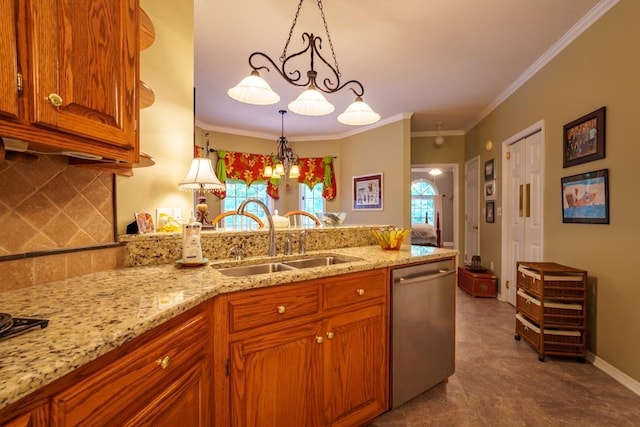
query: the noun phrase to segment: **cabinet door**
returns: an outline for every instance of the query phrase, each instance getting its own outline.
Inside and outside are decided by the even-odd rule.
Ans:
[[[231,409],[232,425],[240,427],[263,426],[322,426],[321,395],[321,372],[322,345],[317,338],[320,332],[320,324],[316,322],[310,324],[268,333],[231,344]]]
[[[17,46],[16,25],[17,19],[15,5],[15,0],[0,0],[0,52],[2,52],[2,59],[0,62],[0,114],[13,118],[17,118],[19,114],[18,103],[18,65]]]
[[[5,427],[44,427],[50,425],[49,418],[48,404],[44,404],[35,409],[30,410],[29,412],[15,418],[5,424],[1,424]]]
[[[30,65],[33,88],[32,111],[33,122],[41,126],[51,127],[80,136],[91,138],[119,147],[137,148],[135,127],[138,113],[136,91],[138,79],[138,0],[93,0],[80,5],[74,0],[38,0],[29,3],[28,37],[30,41]]]
[[[333,426],[349,426],[358,425],[387,410],[388,395],[387,331],[384,305],[380,304],[335,317],[327,320],[325,328],[324,363],[324,395],[325,416]]]
[[[190,426],[206,426],[211,425],[210,418],[210,412],[209,385],[211,381],[210,377],[209,362],[205,359],[200,359],[193,367],[173,381],[135,416],[123,425],[128,426],[138,426],[147,425],[157,427]]]

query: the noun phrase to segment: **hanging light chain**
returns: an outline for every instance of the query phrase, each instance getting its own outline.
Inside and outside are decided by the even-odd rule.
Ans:
[[[337,59],[332,42],[322,4],[321,0],[317,0],[317,4],[320,11],[324,26],[326,35],[328,40],[337,75],[338,77],[342,77],[339,67]],[[302,4],[305,0],[300,0],[297,9],[292,25],[290,29],[288,37],[284,47],[283,52],[279,58],[280,62],[284,62],[287,58],[287,51],[300,12]]]

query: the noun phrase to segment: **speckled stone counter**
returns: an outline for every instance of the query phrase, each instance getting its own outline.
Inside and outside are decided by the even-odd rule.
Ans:
[[[369,230],[384,227],[380,225],[351,225],[347,226],[308,228],[290,228],[276,229],[276,246],[283,249],[285,236],[291,236],[295,251],[299,246],[300,232],[306,230],[305,246],[308,251],[371,245],[377,243]],[[150,233],[144,234],[119,236],[119,240],[126,243],[124,266],[129,267],[147,265],[156,265],[170,263],[181,258],[182,246],[182,238],[181,233]],[[246,256],[256,256],[267,253],[269,238],[269,230],[238,231],[234,230],[205,230],[201,233],[201,242],[204,256],[211,260],[229,258],[229,251],[232,246],[242,245],[244,252]]]
[[[310,252],[306,255],[331,254],[360,259],[355,261],[330,266],[295,270],[237,278],[226,277],[213,267],[236,265],[238,262],[217,260],[201,267],[182,267],[174,263],[155,266],[134,267],[93,274],[9,292],[0,293],[1,309],[15,317],[43,317],[50,320],[47,328],[33,330],[0,342],[0,408],[2,408],[183,312],[221,293],[295,282],[315,278],[424,261],[458,255],[455,250],[406,245],[398,251],[383,251],[377,246],[351,247]],[[267,257],[257,257],[240,262],[251,263],[275,260]],[[301,256],[295,255],[275,259],[296,258]]]

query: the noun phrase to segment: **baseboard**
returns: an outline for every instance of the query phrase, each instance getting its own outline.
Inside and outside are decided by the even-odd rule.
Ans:
[[[639,396],[640,396],[640,382],[637,381],[597,356],[590,352],[587,352],[587,357],[585,358],[595,366],[610,376],[621,384],[626,387]]]

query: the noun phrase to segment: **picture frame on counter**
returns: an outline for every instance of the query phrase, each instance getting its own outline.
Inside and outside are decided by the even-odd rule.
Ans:
[[[373,173],[373,174],[353,176],[352,181],[353,210],[383,210],[383,172]]]
[[[563,223],[609,224],[609,188],[608,169],[594,171],[561,178],[562,196],[562,217]]]
[[[155,232],[153,217],[150,213],[143,212],[141,213],[135,213],[135,218],[138,228],[138,233],[140,234],[151,233]]]
[[[563,168],[578,165],[600,159],[605,158],[605,118],[606,108],[604,106],[563,126]]]

